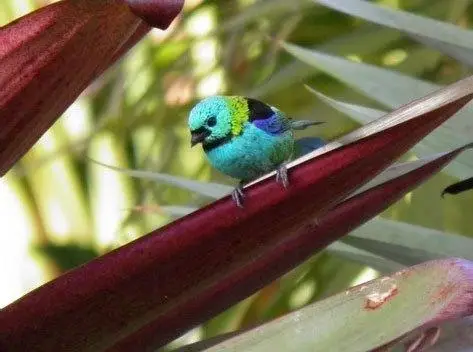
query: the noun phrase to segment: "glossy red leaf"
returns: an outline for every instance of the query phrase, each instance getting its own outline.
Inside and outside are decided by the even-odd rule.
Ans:
[[[159,330],[145,330],[140,342],[148,349],[166,343],[186,330],[223,310],[268,283],[268,279],[284,273],[292,264],[274,262],[258,276],[240,281],[242,270],[252,270],[252,266],[284,241],[299,235],[300,227],[324,213],[407,151],[412,145],[453,114],[470,100],[469,89],[446,101],[434,96],[428,98],[428,109],[419,109],[415,103],[399,110],[401,115],[407,111],[416,111],[416,117],[306,161],[290,169],[290,189],[284,190],[271,177],[246,189],[247,199],[245,210],[237,208],[228,196],[198,211],[72,271],[43,286],[4,308],[0,316],[0,349],[17,350],[98,350],[108,348],[152,323]],[[329,232],[326,239],[319,241],[319,249],[338,237]],[[115,349],[127,349],[126,339],[123,346]]]
[[[64,0],[45,7],[21,18],[5,26],[0,29],[0,126],[0,176],[7,172],[12,165],[30,148],[90,83],[148,32],[151,27],[133,13],[127,4],[121,0]],[[160,25],[165,28],[179,12],[176,1],[171,1],[167,12],[159,8]],[[162,7],[167,4],[162,0]]]

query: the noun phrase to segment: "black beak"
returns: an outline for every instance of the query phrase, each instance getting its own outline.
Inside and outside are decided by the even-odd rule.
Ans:
[[[196,130],[192,131],[191,132],[191,147],[192,147],[199,143],[202,143],[205,139],[210,133],[210,131],[203,127]]]

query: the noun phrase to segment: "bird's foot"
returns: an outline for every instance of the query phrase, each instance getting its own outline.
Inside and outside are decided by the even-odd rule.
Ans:
[[[282,184],[284,188],[288,188],[289,184],[288,175],[287,163],[283,163],[277,168],[276,173],[276,182],[280,183]]]
[[[241,181],[237,186],[232,192],[231,195],[233,200],[239,208],[244,208],[243,203],[244,197],[243,188],[243,184]]]

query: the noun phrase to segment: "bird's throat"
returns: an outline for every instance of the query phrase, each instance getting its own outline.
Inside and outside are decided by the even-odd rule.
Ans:
[[[208,152],[231,141],[232,136],[226,136],[210,142],[204,141],[203,144],[203,148],[205,152]]]

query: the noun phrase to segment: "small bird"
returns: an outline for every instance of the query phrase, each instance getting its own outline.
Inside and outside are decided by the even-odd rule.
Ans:
[[[271,171],[276,170],[276,180],[286,188],[289,184],[286,163],[296,156],[297,150],[306,152],[310,149],[315,149],[325,144],[320,138],[304,138],[298,146],[295,141],[293,131],[305,129],[310,126],[322,123],[302,120],[293,120],[276,108],[255,99],[239,96],[212,96],[201,101],[191,110],[188,123],[191,134],[191,146],[201,143],[206,154],[212,166],[221,172],[239,180],[239,184],[232,193],[232,198],[239,207],[243,207],[243,185]]]

